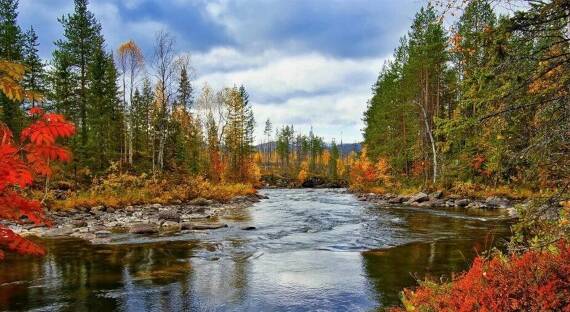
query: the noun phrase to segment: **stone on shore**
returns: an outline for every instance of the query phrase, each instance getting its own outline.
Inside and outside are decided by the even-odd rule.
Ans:
[[[421,191],[413,196],[408,200],[408,203],[419,203],[424,202],[429,200],[429,196]]]
[[[213,204],[213,202],[214,201],[199,197],[194,199],[189,202],[190,205],[199,206],[208,206]]]
[[[170,209],[166,210],[163,210],[159,211],[158,218],[160,220],[165,220],[169,221],[180,222],[180,218],[181,218],[180,214],[174,209]]]
[[[437,191],[433,192],[429,195],[430,199],[441,199],[443,196],[443,192],[441,191]]]
[[[138,234],[153,234],[158,233],[158,227],[154,224],[133,224],[135,225],[131,225],[129,229],[129,233]]]
[[[469,206],[470,200],[466,199],[459,199],[455,201],[455,206],[460,207],[466,207],[468,204]]]
[[[486,198],[485,202],[488,208],[507,208],[511,206],[511,204],[509,200],[503,197],[498,197],[492,196],[494,197],[490,197]]]

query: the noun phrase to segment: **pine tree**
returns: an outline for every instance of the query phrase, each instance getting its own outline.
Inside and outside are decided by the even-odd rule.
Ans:
[[[19,62],[23,61],[22,56],[22,51],[23,35],[21,30],[17,23],[17,16],[18,0],[0,0],[0,59],[4,59],[10,61]],[[0,120],[6,124],[14,133],[19,133],[24,125],[24,114],[19,104],[11,100],[2,93],[0,93]]]
[[[64,29],[64,39],[55,42],[57,48],[54,59],[55,62],[67,62],[64,64],[56,64],[54,68],[64,69],[75,73],[65,75],[69,79],[75,78],[71,83],[76,101],[68,103],[76,107],[70,108],[63,108],[77,113],[70,116],[79,129],[77,138],[79,142],[74,142],[74,147],[77,152],[76,157],[82,163],[87,156],[87,147],[89,136],[89,120],[88,122],[90,74],[89,68],[94,56],[97,55],[98,44],[102,44],[103,40],[101,34],[101,26],[93,14],[88,9],[88,0],[74,0],[75,6],[74,13],[62,17],[58,19]],[[55,82],[61,82],[59,79]]]
[[[338,177],[338,161],[340,156],[339,153],[339,149],[335,141],[333,140],[331,144],[330,153],[330,157],[328,165],[328,176],[332,179],[337,179]]]
[[[44,94],[46,91],[46,76],[44,64],[38,53],[38,37],[33,27],[32,27],[26,32],[23,50],[23,55],[24,63],[26,66],[26,74],[22,82],[24,88],[35,94]],[[37,103],[37,99],[35,97],[30,100],[31,107],[35,107]]]
[[[179,80],[179,85],[177,91],[177,99],[176,103],[182,106],[188,110],[192,108],[194,103],[194,99],[193,90],[188,74],[188,70],[187,66],[181,66]]]

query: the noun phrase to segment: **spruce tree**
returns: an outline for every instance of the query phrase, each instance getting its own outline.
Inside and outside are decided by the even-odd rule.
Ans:
[[[18,0],[0,0],[0,59],[3,59],[18,62],[22,62],[22,51],[23,35],[20,28],[17,23],[17,16]],[[23,128],[24,120],[24,114],[19,104],[10,100],[2,93],[0,93],[0,118],[13,132],[18,133]]]
[[[90,75],[89,70],[94,57],[97,55],[97,50],[103,41],[101,34],[101,26],[93,14],[88,9],[88,0],[74,0],[75,5],[74,12],[58,19],[64,29],[64,39],[55,41],[57,49],[54,53],[54,62],[66,62],[66,64],[55,64],[54,68],[64,69],[72,72],[74,74],[67,74],[69,79],[74,79],[71,84],[76,101],[65,104],[71,104],[74,108],[63,108],[76,113],[70,116],[78,128],[77,139],[74,145],[75,152],[75,157],[82,163],[87,156],[87,147],[89,136],[89,124],[88,117],[90,92],[89,88],[91,84],[89,80]],[[56,79],[56,83],[61,81]]]
[[[38,37],[33,27],[32,27],[26,32],[23,50],[23,55],[24,63],[26,66],[26,73],[22,82],[24,88],[34,93],[43,95],[46,91],[46,79],[45,66],[38,54]],[[35,107],[37,102],[35,97],[30,100],[31,107]]]

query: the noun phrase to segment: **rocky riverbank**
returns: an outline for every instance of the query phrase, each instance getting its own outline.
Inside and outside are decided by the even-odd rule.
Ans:
[[[429,193],[419,192],[413,195],[400,195],[389,193],[384,194],[366,193],[362,193],[356,194],[359,200],[366,201],[382,205],[407,205],[417,207],[429,208],[440,207],[454,207],[470,209],[507,209],[511,216],[516,217],[516,211],[514,207],[516,204],[525,203],[518,201],[514,201],[504,197],[488,197],[484,199],[476,199],[466,198],[455,195],[446,195],[440,191]]]
[[[218,217],[224,215],[228,210],[247,207],[265,198],[265,196],[256,194],[251,196],[239,196],[226,203],[222,203],[202,198],[198,198],[186,203],[178,203],[170,205],[152,204],[145,205],[129,206],[119,209],[101,206],[79,208],[68,211],[54,211],[46,213],[53,222],[53,226],[49,227],[31,224],[9,224],[10,229],[23,236],[50,237],[74,237],[84,239],[96,244],[107,243],[111,242],[113,234],[128,233],[135,235],[149,234],[172,235],[183,232],[219,229],[228,226],[218,221]]]
[[[262,175],[261,182],[264,188],[290,188],[288,189],[297,188],[343,188],[348,187],[347,181],[340,179],[331,179],[327,177],[323,176],[314,176],[308,177],[302,182],[297,179],[296,178],[284,175]]]

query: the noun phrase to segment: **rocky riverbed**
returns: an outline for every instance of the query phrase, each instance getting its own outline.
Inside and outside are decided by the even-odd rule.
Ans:
[[[516,202],[504,197],[498,197],[494,196],[483,199],[475,199],[465,198],[454,195],[445,196],[443,192],[438,191],[430,193],[419,192],[413,195],[400,195],[388,193],[384,194],[366,193],[361,193],[357,194],[358,199],[362,201],[366,201],[381,205],[407,205],[417,207],[431,208],[438,207],[456,207],[470,209],[506,209],[512,217],[516,217],[516,211],[513,205],[526,203],[522,202]]]
[[[74,237],[84,239],[96,244],[110,243],[114,234],[129,233],[136,235],[150,234],[161,235],[172,235],[192,231],[214,230],[228,226],[218,221],[218,217],[224,215],[228,210],[247,207],[267,197],[262,195],[239,196],[224,204],[206,199],[198,198],[186,203],[178,203],[170,205],[153,204],[129,206],[119,209],[101,206],[87,207],[66,211],[51,211],[47,213],[49,219],[53,221],[53,226],[49,227],[35,225],[24,221],[23,224],[9,224],[10,229],[23,236],[52,237]]]

